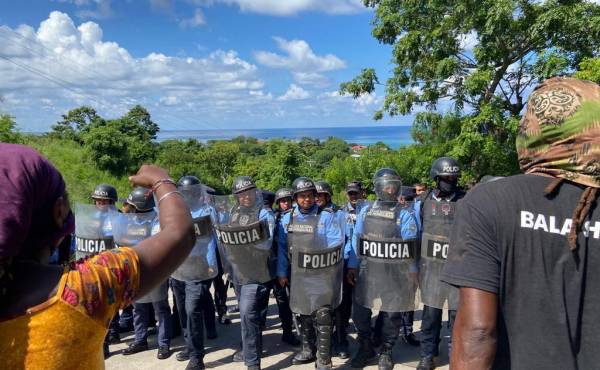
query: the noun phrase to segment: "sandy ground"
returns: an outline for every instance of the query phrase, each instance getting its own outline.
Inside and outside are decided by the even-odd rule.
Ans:
[[[156,357],[156,335],[149,337],[150,350],[125,357],[120,353],[133,339],[133,333],[121,334],[121,343],[110,347],[111,355],[106,361],[106,368],[110,370],[128,370],[147,369],[166,370],[185,369],[187,362],[178,362],[175,358],[175,353],[183,348],[184,342],[181,336],[172,340],[171,347],[173,354],[167,359],[159,361]],[[275,300],[271,297],[269,304],[269,312],[266,331],[263,332],[263,353],[261,364],[262,370],[270,370],[290,368],[301,370],[314,369],[314,364],[292,366],[291,359],[300,347],[293,347],[281,342],[281,329]],[[233,320],[232,325],[224,326],[217,323],[218,339],[205,341],[206,353],[204,360],[207,368],[236,369],[246,369],[243,363],[232,363],[232,355],[240,344],[240,325],[238,313],[230,316]],[[395,365],[394,369],[415,369],[419,359],[419,349],[408,345],[399,340],[395,345],[393,355]],[[448,369],[448,363],[446,341],[448,332],[444,329],[442,342],[440,346],[441,355],[437,361],[438,369]],[[334,369],[351,369],[350,360],[343,360],[333,357]],[[352,323],[349,328],[350,340],[350,351],[353,355],[358,347]],[[421,310],[415,314],[415,330],[418,338],[419,334]],[[235,305],[235,298],[230,288],[228,305]],[[377,360],[375,359],[364,369],[377,369]]]

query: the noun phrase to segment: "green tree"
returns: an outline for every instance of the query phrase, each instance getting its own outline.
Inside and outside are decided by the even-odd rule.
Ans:
[[[84,147],[86,152],[99,169],[106,170],[115,175],[121,175],[134,172],[134,165],[131,163],[128,146],[132,140],[112,125],[95,126],[81,136],[85,143]]]
[[[92,125],[99,125],[104,123],[103,118],[99,116],[94,108],[87,106],[82,106],[71,110],[65,114],[62,115],[62,120],[57,122],[56,124],[52,126],[52,134],[61,138],[70,139],[82,143],[81,135],[89,130]]]
[[[11,143],[22,143],[23,139],[21,135],[18,131],[16,127],[16,123],[13,117],[7,114],[0,114],[0,142]]]

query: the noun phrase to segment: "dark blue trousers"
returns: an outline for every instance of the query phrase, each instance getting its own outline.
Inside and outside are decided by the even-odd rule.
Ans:
[[[261,354],[262,350],[262,328],[265,324],[264,313],[268,305],[269,291],[267,284],[248,284],[235,287],[239,303],[241,324],[242,348],[246,366],[260,365]]]
[[[205,321],[207,330],[215,330],[215,323],[214,306],[212,302],[212,297],[209,290],[212,280],[186,282],[171,278],[170,282],[178,310],[180,323],[190,356],[196,358],[203,358],[205,354],[204,345],[204,337]],[[212,327],[209,326],[212,320]]]
[[[150,320],[151,310],[153,307],[155,313],[158,317],[159,324],[158,329],[158,346],[169,346],[172,333],[171,310],[167,300],[148,303],[134,303],[134,311],[133,309],[135,340],[136,343],[146,343],[148,335],[148,324]]]
[[[382,311],[378,314],[381,316],[381,335],[382,343],[393,346],[397,340],[403,319],[403,312],[386,312]],[[364,339],[370,339],[372,333],[371,322],[372,312],[370,309],[356,303],[354,303],[353,306],[352,318],[357,329],[359,338]]]
[[[421,343],[420,348],[422,357],[432,357],[439,356],[439,344],[441,340],[442,316],[442,309],[435,308],[428,306],[424,306],[421,325]],[[451,334],[456,316],[456,310],[448,310],[449,322],[449,328]],[[452,337],[450,336],[448,343],[448,352],[451,352]]]

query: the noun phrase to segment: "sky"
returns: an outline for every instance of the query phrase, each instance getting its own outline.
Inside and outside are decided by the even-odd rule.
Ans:
[[[362,0],[43,0],[0,1],[0,112],[14,116],[20,130],[30,132],[46,131],[69,110],[82,105],[91,105],[105,118],[117,118],[137,103],[146,107],[162,130],[351,126],[386,125],[410,125],[412,117],[386,117],[381,121],[373,122],[373,112],[382,105],[384,90],[380,86],[375,93],[355,99],[338,94],[339,83],[353,79],[364,67],[374,67],[383,82],[392,70],[390,46],[380,44],[370,35],[373,10],[362,6]]]

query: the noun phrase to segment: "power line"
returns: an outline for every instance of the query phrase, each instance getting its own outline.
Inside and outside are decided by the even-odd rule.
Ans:
[[[64,80],[49,73],[46,73],[34,67],[29,66],[25,64],[18,63],[6,56],[0,55],[0,57],[22,68],[79,95],[87,97],[91,100],[98,103],[102,106],[107,106],[103,103],[98,101],[89,94],[75,90],[67,85],[75,85],[72,83]],[[7,35],[16,36],[24,40],[38,45],[47,51],[49,55],[55,57],[56,62],[66,68],[70,68],[73,66],[68,66],[64,64],[56,57],[56,53],[44,45],[36,41],[22,35],[6,27],[0,27],[0,31],[4,31],[4,39],[28,50],[39,57],[46,57],[34,48],[24,44],[18,43],[15,39],[7,37]],[[199,124],[212,129],[220,129],[220,128],[207,122],[192,121],[185,117],[179,115],[173,112],[169,112],[170,115],[189,125],[193,126]],[[81,64],[76,60],[69,58],[72,63],[80,68],[84,75],[91,70]],[[95,76],[87,74],[87,78],[95,79],[99,76],[109,80],[111,77],[94,70]],[[117,82],[123,90],[129,89],[121,80]],[[175,121],[175,125],[180,125],[180,127],[174,127],[177,129],[182,129],[181,123]],[[0,33],[1,38],[3,33]]]

